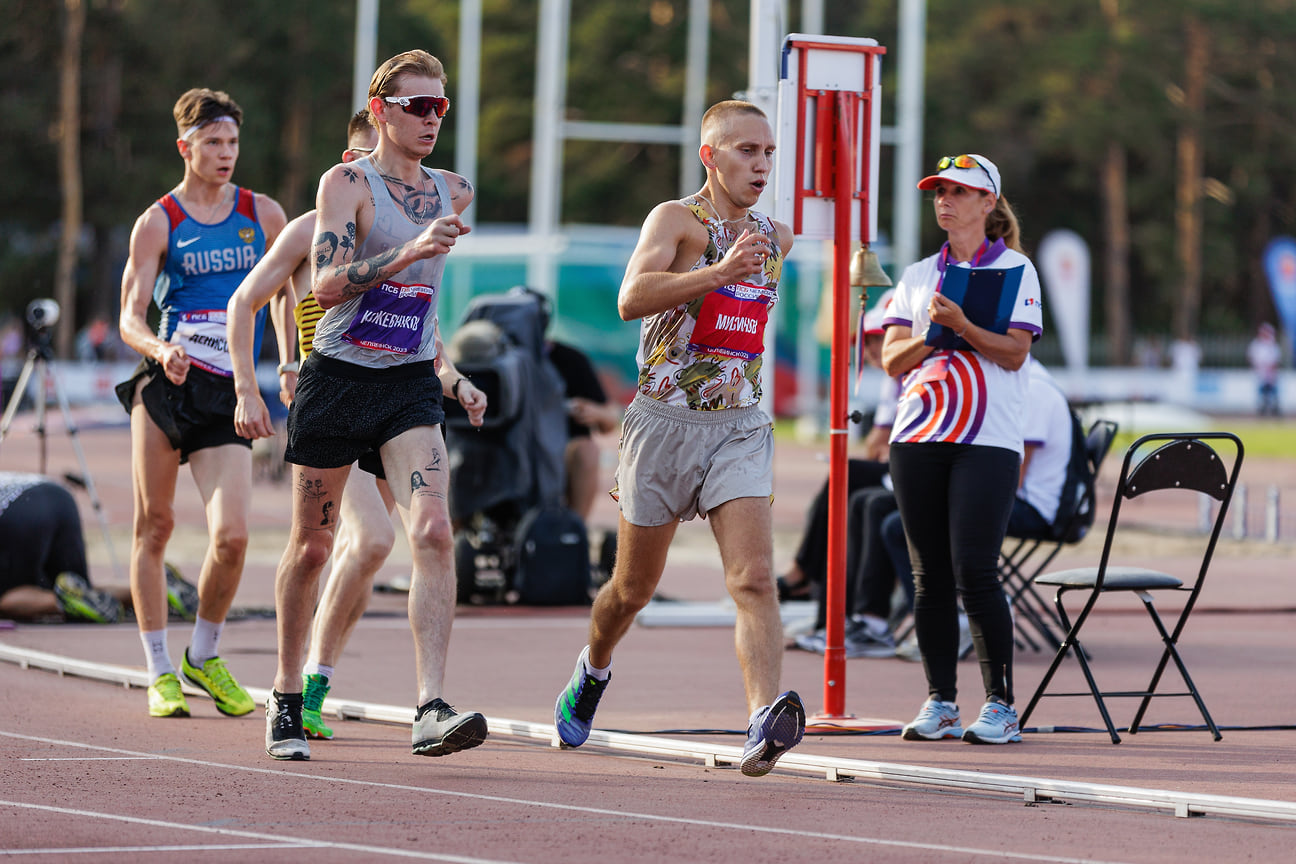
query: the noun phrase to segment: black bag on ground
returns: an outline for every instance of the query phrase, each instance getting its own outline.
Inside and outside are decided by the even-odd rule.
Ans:
[[[518,525],[516,536],[516,566],[514,585],[520,605],[590,605],[590,560],[587,531],[582,519],[572,510],[559,506],[543,506],[528,510]]]

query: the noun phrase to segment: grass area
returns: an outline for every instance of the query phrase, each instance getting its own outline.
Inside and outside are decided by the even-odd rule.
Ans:
[[[1210,426],[1210,431],[1226,431],[1235,433],[1242,441],[1247,458],[1296,458],[1296,420],[1280,418],[1232,417],[1214,417]],[[1122,453],[1139,435],[1134,433],[1119,432],[1113,444],[1113,453]]]
[[[1269,418],[1220,416],[1212,419],[1210,429],[1216,431],[1229,431],[1241,437],[1247,458],[1265,457],[1286,458],[1296,458],[1296,418]],[[796,418],[780,418],[775,421],[775,441],[796,441]],[[1118,434],[1113,445],[1113,453],[1122,453],[1137,438],[1136,434],[1123,432]]]

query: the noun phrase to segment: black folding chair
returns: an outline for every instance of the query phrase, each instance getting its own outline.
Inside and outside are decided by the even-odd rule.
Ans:
[[[1243,457],[1243,442],[1233,433],[1148,434],[1135,441],[1126,452],[1098,567],[1053,572],[1036,577],[1033,584],[1056,586],[1055,607],[1067,634],[1020,719],[1023,727],[1042,696],[1093,696],[1114,744],[1121,741],[1108,711],[1104,698],[1138,697],[1141,701],[1127,732],[1136,733],[1152,698],[1192,696],[1215,741],[1222,737],[1189,674],[1176,645],[1201,591],[1237,480]],[[1195,490],[1220,502],[1196,577],[1188,584],[1168,573],[1138,567],[1118,566],[1109,561],[1124,500],[1158,492],[1172,498],[1175,490]],[[1165,646],[1147,689],[1139,691],[1101,691],[1097,685],[1078,634],[1101,594],[1118,591],[1135,593],[1142,602]],[[1089,692],[1045,693],[1057,669],[1068,653],[1074,653],[1087,682]],[[1167,630],[1152,601],[1153,591],[1179,591],[1188,594],[1172,630]],[[1187,692],[1156,692],[1167,663],[1173,659],[1187,688]],[[1072,624],[1062,603],[1065,593],[1072,591],[1087,591],[1085,602]],[[1209,441],[1231,442],[1235,449],[1229,466],[1226,452],[1223,456]],[[1196,519],[1196,507],[1189,518]]]
[[[1085,537],[1093,523],[1096,506],[1095,481],[1109,452],[1118,428],[1114,421],[1099,419],[1091,425],[1083,444],[1091,482],[1081,483],[1074,492],[1079,495],[1076,507],[1066,507],[1047,533],[1029,536],[1008,536],[1001,554],[1000,577],[1013,608],[1019,647],[1025,645],[1038,652],[1042,648],[1027,630],[1028,625],[1050,648],[1056,649],[1061,643],[1059,632],[1067,630],[1047,602],[1034,591],[1033,580],[1046,570],[1064,546],[1076,544]]]

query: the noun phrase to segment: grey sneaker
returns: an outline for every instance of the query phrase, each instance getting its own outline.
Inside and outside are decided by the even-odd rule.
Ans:
[[[1022,742],[1017,711],[1013,707],[995,699],[991,699],[984,704],[977,720],[962,733],[962,741],[977,744],[1000,744]]]
[[[960,738],[964,734],[960,724],[959,710],[955,703],[929,699],[924,704],[917,717],[902,729],[902,738],[909,741],[928,740],[939,740],[945,738]]]
[[[486,718],[479,713],[458,714],[450,705],[438,697],[418,708],[412,730],[412,754],[434,757],[446,755],[477,746],[485,740],[488,734]]]
[[[813,653],[824,654],[826,650],[826,633],[824,629],[818,629],[811,633],[803,633],[796,636],[794,642],[797,648]]]
[[[303,698],[301,693],[284,695],[272,689],[271,697],[266,703],[266,753],[277,760],[309,760],[310,755],[309,745],[305,737],[302,724],[302,714]]]
[[[896,645],[894,637],[889,630],[876,631],[863,621],[855,618],[847,622],[844,640],[846,658],[887,658],[896,656]]]

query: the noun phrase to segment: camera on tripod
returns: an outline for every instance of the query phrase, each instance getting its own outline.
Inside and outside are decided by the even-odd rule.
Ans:
[[[26,320],[28,324],[35,332],[39,333],[57,324],[60,316],[60,306],[55,300],[48,298],[41,298],[31,301],[26,308]]]

